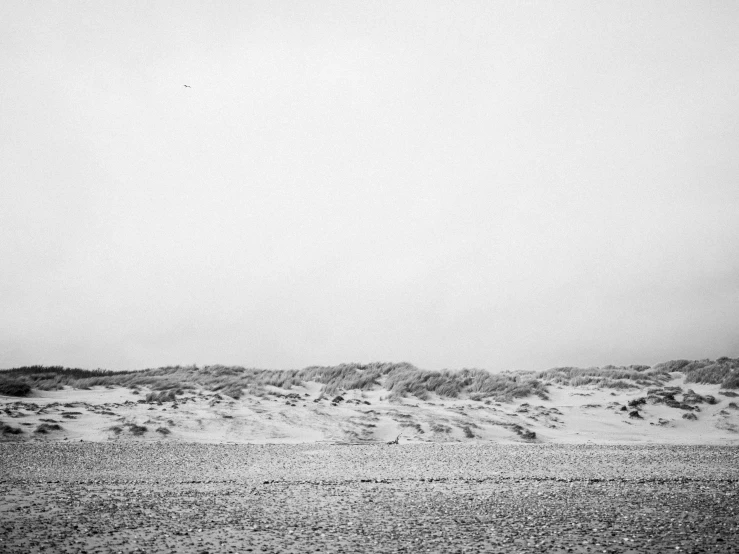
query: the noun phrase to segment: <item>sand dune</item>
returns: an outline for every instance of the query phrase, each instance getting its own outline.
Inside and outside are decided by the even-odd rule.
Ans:
[[[564,443],[590,443],[739,444],[739,399],[717,385],[685,384],[683,374],[675,373],[663,386],[624,390],[550,385],[547,401],[535,396],[508,402],[478,401],[467,398],[442,398],[432,395],[425,402],[414,397],[389,399],[388,391],[380,386],[368,391],[351,391],[333,398],[322,398],[320,384],[309,382],[289,389],[267,386],[265,396],[242,396],[239,400],[208,390],[189,390],[167,402],[146,402],[147,389],[93,387],[90,391],[68,388],[56,391],[34,391],[27,398],[0,396],[1,441],[170,441],[216,443],[386,442],[400,436],[400,442],[465,442],[470,441]]]

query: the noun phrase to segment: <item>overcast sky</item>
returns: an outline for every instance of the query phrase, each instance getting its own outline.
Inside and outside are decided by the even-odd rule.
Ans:
[[[36,364],[129,369],[174,364],[234,364],[273,369],[357,361],[407,361],[424,368],[544,369],[559,365],[651,364],[670,359],[739,356],[739,2],[532,2],[362,2],[183,2],[35,2],[4,0],[0,5],[0,368]]]

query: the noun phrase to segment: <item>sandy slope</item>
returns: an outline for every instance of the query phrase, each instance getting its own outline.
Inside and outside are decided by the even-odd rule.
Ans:
[[[647,395],[647,390],[616,391],[582,387],[550,387],[550,400],[532,397],[508,403],[481,402],[464,399],[432,398],[428,402],[409,397],[400,402],[389,402],[384,388],[366,392],[350,391],[338,403],[319,398],[321,384],[313,383],[287,390],[271,388],[271,394],[261,398],[245,396],[237,400],[208,391],[188,391],[174,403],[143,403],[147,391],[98,387],[91,390],[36,391],[28,398],[0,396],[0,422],[24,430],[21,434],[0,433],[0,440],[69,441],[170,441],[228,443],[369,442],[393,440],[400,434],[400,442],[455,442],[464,441],[589,443],[739,444],[739,399],[719,394],[719,385],[684,384],[682,375],[677,374],[668,385],[715,397],[717,404],[699,403],[697,412],[649,402],[639,408],[641,419],[632,418],[623,408],[630,400]],[[42,423],[62,427],[42,434],[36,431]],[[685,413],[695,413],[696,420],[683,419]],[[535,438],[526,438],[526,431],[535,432]]]

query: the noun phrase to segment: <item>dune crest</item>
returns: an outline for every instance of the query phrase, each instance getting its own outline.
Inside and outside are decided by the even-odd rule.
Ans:
[[[541,372],[510,372],[495,375],[482,370],[431,372],[406,364],[349,364],[284,372],[219,366],[166,368],[122,373],[34,367],[0,371],[0,441],[170,441],[220,443],[353,443],[422,442],[484,442],[724,444],[739,444],[739,400],[735,391],[739,360],[724,358],[714,361],[675,361],[650,367],[558,368]]]

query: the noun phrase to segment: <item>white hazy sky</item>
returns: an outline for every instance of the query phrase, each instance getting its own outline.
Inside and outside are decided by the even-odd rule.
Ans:
[[[126,369],[189,363],[285,368],[355,361],[408,361],[424,368],[544,369],[559,365],[650,364],[669,359],[739,356],[739,4],[735,1],[532,2],[267,1],[263,2],[4,1],[0,3],[0,367],[39,364]]]

